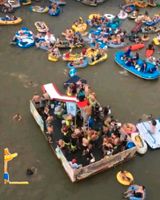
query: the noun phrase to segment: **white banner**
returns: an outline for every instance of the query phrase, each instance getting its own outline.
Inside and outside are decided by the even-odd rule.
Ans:
[[[73,115],[71,116],[76,116],[76,114],[77,108],[76,103],[72,102],[66,102],[67,109],[67,113]]]

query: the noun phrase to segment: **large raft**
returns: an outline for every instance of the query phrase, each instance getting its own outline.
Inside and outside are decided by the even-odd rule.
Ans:
[[[50,147],[53,151],[59,160],[60,160],[63,167],[72,182],[76,182],[80,180],[84,179],[90,176],[113,167],[117,165],[134,157],[134,156],[136,152],[136,148],[134,145],[129,148],[127,148],[124,150],[114,154],[115,155],[107,155],[105,156],[99,155],[95,162],[84,165],[84,164],[80,167],[76,169],[72,168],[68,159],[65,155],[63,151],[57,144],[56,139],[60,138],[61,133],[60,132],[61,121],[56,120],[58,121],[54,122],[56,123],[54,134],[54,139],[53,143],[48,143]],[[61,95],[54,84],[53,83],[49,83],[42,86],[42,90],[49,95],[51,101],[60,101],[67,104],[68,102],[73,103],[75,103],[77,107],[78,106],[78,102],[76,97]],[[46,133],[45,122],[40,114],[34,101],[30,99],[30,111],[41,130],[46,140],[48,141],[48,139]],[[72,78],[65,83],[68,84],[72,83]],[[80,77],[75,77],[76,81],[78,81]],[[98,148],[96,153],[97,155],[98,153]]]

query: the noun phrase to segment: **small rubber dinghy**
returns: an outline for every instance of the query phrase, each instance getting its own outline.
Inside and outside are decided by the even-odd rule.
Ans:
[[[131,138],[135,145],[136,145],[137,151],[139,154],[145,154],[147,152],[148,148],[147,144],[142,137],[139,132],[136,132],[131,134]]]
[[[133,175],[129,172],[127,171],[122,171],[122,170],[118,172],[116,176],[118,182],[123,185],[131,185],[131,183],[132,183],[134,179]]]
[[[75,61],[69,62],[67,65],[67,67],[71,69],[71,68],[75,67],[73,68],[83,68],[87,67],[88,63],[88,59],[86,58],[82,58],[82,59]]]
[[[37,32],[45,33],[49,31],[49,29],[45,22],[41,21],[36,21],[35,23],[36,29],[39,31]]]

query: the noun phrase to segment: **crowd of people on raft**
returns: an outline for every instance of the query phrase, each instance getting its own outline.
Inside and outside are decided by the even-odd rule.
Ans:
[[[75,160],[76,159],[77,168],[84,165],[94,162],[106,156],[112,155],[127,149],[127,145],[128,139],[126,135],[121,133],[120,129],[122,124],[116,120],[111,114],[111,110],[109,106],[102,107],[97,100],[95,94],[87,83],[80,80],[78,82],[67,85],[66,92],[69,95],[76,96],[80,104],[84,104],[85,102],[85,107],[78,106],[78,108],[76,116],[67,113],[66,104],[58,101],[54,101],[50,99],[47,93],[45,93],[41,96],[35,94],[32,99],[36,106],[38,111],[43,118],[45,122],[46,130],[46,134],[48,138],[49,143],[56,143],[62,150],[64,154],[71,163],[74,164],[72,167],[75,168]],[[56,140],[54,123],[55,119],[60,119],[61,123],[61,133]],[[99,156],[97,157],[94,152],[99,152]]]

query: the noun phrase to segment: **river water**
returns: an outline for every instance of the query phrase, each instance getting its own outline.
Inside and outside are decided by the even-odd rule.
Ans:
[[[102,200],[118,200],[122,199],[122,192],[127,189],[117,182],[115,177],[117,172],[121,169],[129,170],[133,173],[136,183],[145,185],[147,189],[147,200],[158,200],[160,181],[159,182],[160,172],[159,167],[160,161],[159,150],[154,151],[150,150],[143,156],[137,156],[132,160],[119,166],[75,184],[71,183],[64,171],[60,163],[52,153],[45,140],[39,128],[32,117],[29,111],[29,101],[35,91],[40,92],[40,86],[45,83],[54,82],[62,91],[62,84],[67,78],[65,71],[66,69],[65,63],[61,61],[56,63],[49,62],[45,51],[34,48],[26,49],[22,49],[8,45],[16,31],[22,26],[26,26],[35,32],[34,22],[38,20],[42,20],[46,22],[50,28],[57,36],[79,16],[87,17],[90,14],[95,12],[116,14],[119,10],[119,1],[115,0],[108,1],[102,5],[95,8],[85,6],[72,0],[68,0],[63,12],[59,17],[51,17],[45,14],[32,13],[28,7],[22,7],[16,11],[16,16],[22,16],[24,20],[22,25],[0,27],[0,33],[1,37],[0,44],[0,59],[1,63],[0,72],[0,93],[1,115],[0,119],[1,147],[1,158],[3,157],[2,151],[4,147],[8,147],[11,152],[18,152],[18,157],[13,160],[9,165],[10,179],[13,181],[18,181],[30,180],[30,185],[3,185],[3,178],[0,179],[0,199],[5,200],[65,200],[86,200],[90,199],[95,200],[99,199]],[[113,57],[115,50],[109,49],[108,54],[109,58],[106,62],[79,71],[78,75],[88,80],[89,83],[94,89],[100,102],[104,105],[111,104],[114,116],[122,122],[135,122],[145,114],[152,114],[157,118],[160,114],[159,104],[160,98],[160,81],[145,81],[125,72],[113,62]],[[29,179],[25,174],[26,167],[36,166],[38,172]],[[19,123],[12,120],[12,116],[19,112],[23,118]],[[134,23],[126,20],[123,25],[127,30],[134,26]],[[3,175],[3,163],[2,158],[0,162],[1,172],[0,170],[1,178]],[[148,10],[151,14],[158,12],[158,8],[154,9],[153,8]]]

